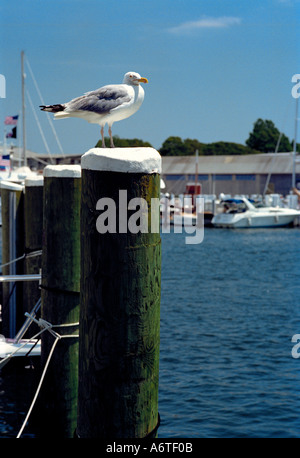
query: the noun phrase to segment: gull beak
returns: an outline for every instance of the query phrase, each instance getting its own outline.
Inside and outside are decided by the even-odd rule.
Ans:
[[[148,79],[143,77],[140,78],[136,80],[140,83],[148,83]]]

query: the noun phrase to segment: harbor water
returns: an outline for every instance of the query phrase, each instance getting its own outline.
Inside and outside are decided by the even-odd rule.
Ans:
[[[185,245],[186,234],[162,234],[162,283],[159,408],[161,422],[158,438],[294,437],[300,437],[300,359],[293,358],[292,349],[295,344],[291,342],[293,335],[300,334],[300,228],[240,230],[212,229],[206,228],[202,244]],[[31,369],[25,369],[22,374],[23,381],[13,373],[0,373],[0,438],[17,436],[34,394],[34,384]],[[24,431],[24,437],[35,437],[34,428],[29,425]]]

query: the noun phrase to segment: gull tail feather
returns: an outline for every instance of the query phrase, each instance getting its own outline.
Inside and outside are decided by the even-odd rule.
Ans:
[[[61,112],[64,111],[65,107],[65,105],[61,104],[56,104],[54,105],[41,105],[40,107],[42,111],[50,112],[55,113]]]

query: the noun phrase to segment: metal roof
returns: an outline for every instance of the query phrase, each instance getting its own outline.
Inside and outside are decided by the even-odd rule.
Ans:
[[[274,153],[247,155],[217,156],[199,156],[198,161],[198,171],[199,175],[204,174],[266,174],[270,173],[291,174],[293,165],[292,152],[288,153]],[[162,168],[163,174],[195,174],[195,156],[162,156]],[[300,163],[296,163],[296,171],[300,174]]]
[[[293,152],[281,153],[272,153],[245,155],[227,155],[205,156],[199,156],[198,161],[198,171],[199,175],[204,174],[266,174],[270,173],[277,174],[291,174],[293,166]],[[186,175],[195,173],[195,156],[162,156],[162,174]],[[49,155],[36,153],[27,149],[27,158],[49,160]],[[82,154],[52,154],[51,159],[66,158],[78,158]],[[22,148],[14,147],[13,152],[14,160],[18,160],[22,155]],[[300,155],[297,155],[296,164],[296,172],[300,174]],[[3,155],[3,146],[0,146],[0,155]],[[11,152],[9,146],[7,146],[7,154]]]
[[[28,149],[26,149],[26,154],[27,158],[38,158],[44,160],[49,159],[49,157],[51,156],[54,159],[68,157],[68,158],[81,156],[84,153],[69,153],[62,155],[64,154],[58,153],[52,154],[49,156],[49,154],[43,154],[37,153]],[[19,147],[13,146],[13,148],[12,149],[10,145],[7,145],[6,150],[6,154],[8,154],[12,153],[15,160],[22,158],[23,153],[23,149]],[[0,155],[4,154],[4,149],[2,145],[0,147]]]

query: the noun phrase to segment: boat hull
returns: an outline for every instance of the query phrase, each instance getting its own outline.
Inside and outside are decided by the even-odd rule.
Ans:
[[[29,352],[33,356],[40,356],[41,352],[41,345],[40,341],[27,339],[22,339],[16,343],[13,339],[2,339],[0,342],[0,360],[7,357],[11,355],[17,357],[26,356]]]
[[[269,215],[249,212],[246,212],[242,214],[229,215],[223,214],[217,215],[212,219],[212,223],[215,227],[232,228],[268,228],[285,227],[293,224],[295,219],[299,215],[294,213],[288,214],[276,213]]]

